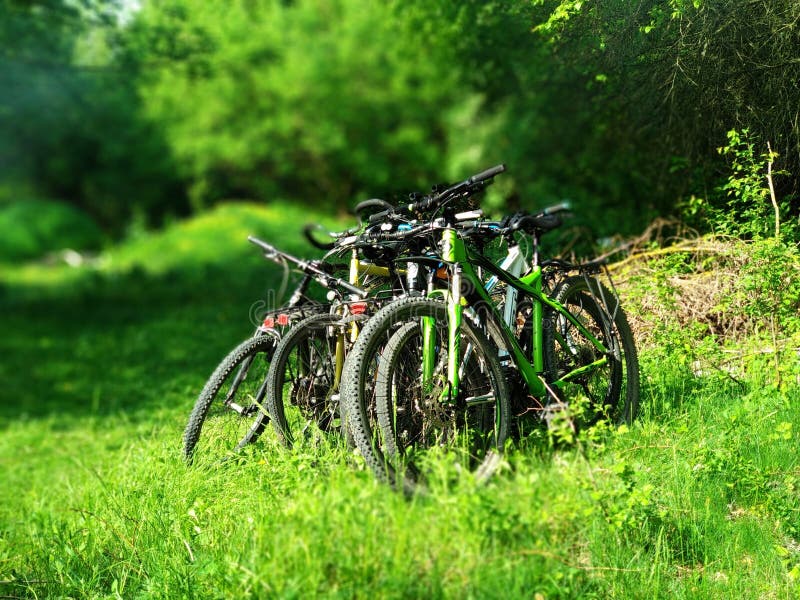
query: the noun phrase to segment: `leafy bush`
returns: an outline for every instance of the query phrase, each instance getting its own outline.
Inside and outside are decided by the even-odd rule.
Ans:
[[[724,2],[665,0],[582,2],[578,0],[533,0],[547,11],[536,30],[550,41],[559,70],[582,74],[586,84],[581,97],[613,144],[611,152],[601,153],[603,160],[622,153],[632,172],[644,172],[652,199],[663,211],[677,195],[712,187],[725,167],[723,156],[716,152],[730,129],[748,130],[766,146],[767,139],[781,156],[780,167],[796,174],[800,168],[800,123],[796,117],[799,100],[796,26],[800,5],[795,0],[772,0],[763,3],[735,0]],[[776,191],[782,196],[797,195],[799,179],[781,178]]]
[[[739,130],[728,130],[726,144],[718,148],[718,153],[728,161],[728,174],[708,195],[707,200],[693,196],[680,206],[684,216],[689,222],[703,230],[711,230],[721,234],[752,239],[762,238],[773,235],[796,239],[798,232],[797,222],[789,218],[792,209],[791,197],[780,199],[775,194],[775,180],[785,179],[786,171],[773,171],[772,166],[778,156],[770,147],[747,129]]]
[[[99,248],[102,242],[102,235],[96,223],[84,213],[72,206],[57,201],[33,200],[31,201],[18,201],[0,206],[0,261],[22,260],[40,257],[49,252],[66,248],[77,250],[94,250]]]

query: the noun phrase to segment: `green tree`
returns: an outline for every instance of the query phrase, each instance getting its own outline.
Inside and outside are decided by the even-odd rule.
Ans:
[[[307,0],[290,3],[263,1],[244,3],[171,0],[146,6],[132,27],[130,51],[146,64],[140,86],[151,119],[162,127],[177,157],[182,175],[191,181],[191,195],[197,206],[226,196],[267,197],[277,194],[311,201],[343,203],[365,190],[389,189],[430,177],[439,168],[446,143],[442,114],[456,93],[456,71],[445,68],[440,46],[409,37],[396,4],[339,0],[321,4]]]
[[[503,161],[511,167],[495,200],[515,195],[523,205],[534,206],[563,197],[565,177],[553,155],[564,156],[562,133],[548,122],[556,116],[564,123],[574,115],[540,91],[549,77],[544,44],[531,33],[535,12],[528,0],[509,2],[419,0],[367,3],[355,0],[281,2],[265,0],[243,3],[170,0],[146,5],[130,29],[129,53],[143,64],[140,88],[150,119],[163,129],[197,207],[224,197],[270,198],[275,195],[343,206],[359,196],[425,187]]]
[[[127,220],[137,212],[157,218],[164,213],[180,212],[184,204],[176,177],[171,173],[169,157],[157,131],[140,118],[135,87],[136,72],[119,62],[118,50],[121,28],[119,20],[120,2],[45,0],[22,2],[6,0],[0,4],[0,133],[0,176],[5,184],[0,187],[0,196],[11,202],[33,197],[46,197],[67,201],[87,211],[108,230],[120,232]]]
[[[537,30],[550,44],[552,55],[564,68],[583,78],[596,120],[617,139],[612,147],[629,161],[631,170],[641,172],[661,213],[670,210],[679,196],[693,192],[705,195],[729,175],[729,165],[716,149],[725,144],[728,130],[746,130],[761,146],[755,153],[766,153],[768,140],[779,155],[775,167],[795,174],[795,178],[775,178],[779,197],[796,196],[800,189],[800,123],[799,115],[800,45],[800,5],[793,0],[653,0],[565,1],[533,0],[545,12]],[[722,207],[727,201],[724,195],[712,199]]]

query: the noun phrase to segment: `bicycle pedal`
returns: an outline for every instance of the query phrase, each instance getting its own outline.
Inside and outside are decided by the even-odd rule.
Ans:
[[[470,397],[466,397],[464,401],[467,407],[477,405],[490,403],[495,401],[495,397],[493,393]]]
[[[552,427],[555,422],[562,420],[567,413],[568,406],[566,403],[559,401],[555,401],[547,404],[541,411],[541,418],[547,425],[548,429]]]

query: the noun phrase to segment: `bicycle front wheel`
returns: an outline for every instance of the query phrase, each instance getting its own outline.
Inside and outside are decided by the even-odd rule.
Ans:
[[[347,403],[348,416],[355,441],[362,455],[378,477],[406,490],[414,489],[425,480],[432,460],[436,455],[446,455],[448,461],[472,471],[483,471],[494,462],[508,435],[509,415],[509,394],[496,349],[474,325],[464,319],[459,332],[461,340],[458,358],[461,386],[457,394],[451,394],[447,384],[448,335],[447,326],[447,308],[443,303],[421,298],[407,298],[391,304],[381,310],[367,323],[347,360],[341,398]],[[433,324],[429,340],[423,353],[423,320]]]
[[[262,432],[267,422],[264,403],[267,373],[277,342],[276,336],[265,334],[247,340],[238,346],[226,356],[209,379],[198,398],[193,409],[183,435],[183,454],[186,461],[196,464],[212,464],[242,456],[244,448],[255,441]]]
[[[376,411],[384,443],[384,453],[395,471],[413,479],[418,479],[430,454],[449,453],[452,461],[474,471],[501,446],[507,435],[508,419],[508,395],[496,350],[480,330],[469,326],[462,327],[458,359],[459,387],[457,395],[451,393],[447,379],[448,334],[446,321],[434,323],[432,334],[434,339],[428,350],[433,371],[425,375],[424,362],[426,353],[423,326],[417,321],[404,326],[391,337],[381,356],[376,379]]]

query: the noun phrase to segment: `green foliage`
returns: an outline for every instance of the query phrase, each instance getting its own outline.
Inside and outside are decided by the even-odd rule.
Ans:
[[[407,182],[421,172],[430,172],[441,148],[441,127],[432,108],[446,103],[452,81],[442,69],[438,55],[428,56],[428,49],[408,38],[390,6],[337,1],[323,10],[313,2],[229,4],[178,0],[168,3],[148,5],[137,18],[131,32],[132,51],[142,62],[161,64],[160,68],[144,70],[140,87],[149,119],[162,125],[184,175],[190,180],[192,198],[196,207],[229,195],[268,198],[276,194],[341,205],[363,190],[385,188],[391,180]]]
[[[584,0],[563,0],[551,8],[546,20],[536,25],[534,31],[539,32],[546,36],[552,41],[558,41],[560,38],[560,34],[568,25],[570,18],[579,15],[584,5]],[[550,5],[544,0],[533,0],[533,4],[539,6]]]
[[[488,115],[480,109],[510,97],[520,86],[509,77],[524,55],[514,44],[530,47],[533,42],[519,8],[523,3],[398,2],[370,4],[347,0],[327,4],[324,11],[313,1],[283,3],[267,0],[246,4],[177,0],[144,6],[127,35],[128,54],[143,66],[139,87],[149,119],[163,127],[182,174],[190,180],[193,201],[197,207],[227,196],[271,199],[275,195],[302,199],[304,203],[342,206],[361,194],[373,195],[428,186],[452,175],[505,159],[471,135],[471,151],[458,138]],[[450,152],[456,157],[458,172],[448,167]]]
[[[785,342],[800,333],[798,310],[800,306],[800,253],[796,244],[772,237],[748,241],[708,235],[699,239],[652,251],[653,257],[626,274],[624,294],[629,303],[629,310],[642,327],[641,341],[669,351],[685,343],[699,348],[701,356],[707,351],[698,345],[707,335],[715,343],[729,343],[734,346],[744,343],[749,339],[774,341],[776,336]]]
[[[6,153],[14,156],[7,173],[47,196],[61,198],[85,208],[106,229],[118,235],[133,217],[151,225],[186,213],[225,198],[267,200],[279,197],[341,208],[355,198],[420,189],[504,161],[510,172],[490,194],[488,205],[496,209],[535,208],[570,197],[586,216],[579,225],[593,225],[601,235],[638,229],[648,215],[641,207],[644,180],[629,168],[625,153],[613,148],[625,136],[616,134],[585,105],[583,75],[552,60],[547,47],[531,31],[544,10],[524,0],[509,2],[394,2],[366,6],[354,0],[339,0],[322,10],[312,0],[290,3],[269,0],[240,4],[174,0],[146,4],[122,23],[73,15],[57,51],[44,39],[33,9],[20,10],[6,37],[30,34],[36,67],[24,69],[8,62],[9,86],[24,92],[5,101]],[[49,10],[67,10],[65,3],[49,2]],[[33,119],[33,114],[58,115],[53,120]]]
[[[796,118],[800,91],[794,83],[800,76],[800,64],[796,62],[798,4],[792,0],[715,2],[672,0],[586,2],[538,1],[546,10],[538,31],[550,45],[560,73],[573,73],[573,80],[583,82],[582,100],[611,143],[601,155],[623,154],[632,173],[641,176],[657,209],[666,213],[678,196],[705,195],[726,171],[725,160],[715,152],[732,128],[749,131],[753,140],[769,141],[780,158],[775,169],[800,174],[800,124]],[[796,177],[776,179],[778,198],[794,197],[800,188]],[[673,157],[680,157],[686,168],[676,170]],[[602,150],[591,138],[587,152]],[[759,158],[765,148],[759,148],[753,156]]]
[[[137,206],[155,223],[166,213],[185,213],[185,197],[181,193],[159,130],[143,122],[138,112],[134,72],[117,62],[115,38],[118,26],[119,2],[39,0],[33,2],[0,2],[0,87],[4,92],[0,97],[0,182],[16,181],[33,190],[35,197],[57,198],[74,204],[91,215],[107,232],[119,234]]]
[[[730,174],[725,182],[716,189],[716,198],[713,198],[706,217],[711,227],[722,233],[738,237],[757,238],[774,235],[776,231],[775,214],[767,177],[778,177],[788,175],[785,171],[769,172],[767,167],[778,157],[774,152],[756,153],[756,141],[747,129],[740,132],[733,129],[727,133],[727,145],[718,148],[718,152],[730,161]],[[797,228],[790,219],[783,231],[790,239],[796,235]],[[779,221],[781,211],[785,217],[789,215],[789,203],[784,201],[778,215]]]
[[[41,257],[49,252],[62,249],[83,250],[98,250],[103,239],[100,229],[85,213],[67,204],[51,201],[33,200],[0,204],[0,261],[7,262]]]
[[[0,87],[9,92],[0,98],[0,188],[10,181],[38,196],[70,202],[90,214],[107,232],[120,237],[133,219],[146,229],[230,198],[271,202],[275,197],[341,209],[358,197],[403,194],[504,161],[510,169],[487,194],[486,206],[495,211],[536,208],[570,197],[585,238],[636,233],[656,215],[672,213],[682,201],[706,230],[703,217],[734,204],[725,228],[759,214],[764,188],[754,187],[765,144],[770,141],[782,223],[796,223],[800,146],[798,124],[797,4],[791,0],[767,3],[678,0],[641,2],[418,0],[376,3],[258,0],[247,2],[184,0],[144,3],[139,10],[120,2],[39,0],[0,4]],[[734,129],[749,135],[726,143],[726,132]],[[759,232],[764,220],[744,228],[749,235]]]
[[[774,329],[769,335],[774,335],[779,330],[784,336],[800,333],[800,252],[796,245],[783,243],[779,240],[769,239],[753,244],[749,253],[750,259],[742,270],[737,288],[729,301],[731,307],[735,306],[747,316],[760,323],[763,330]]]

